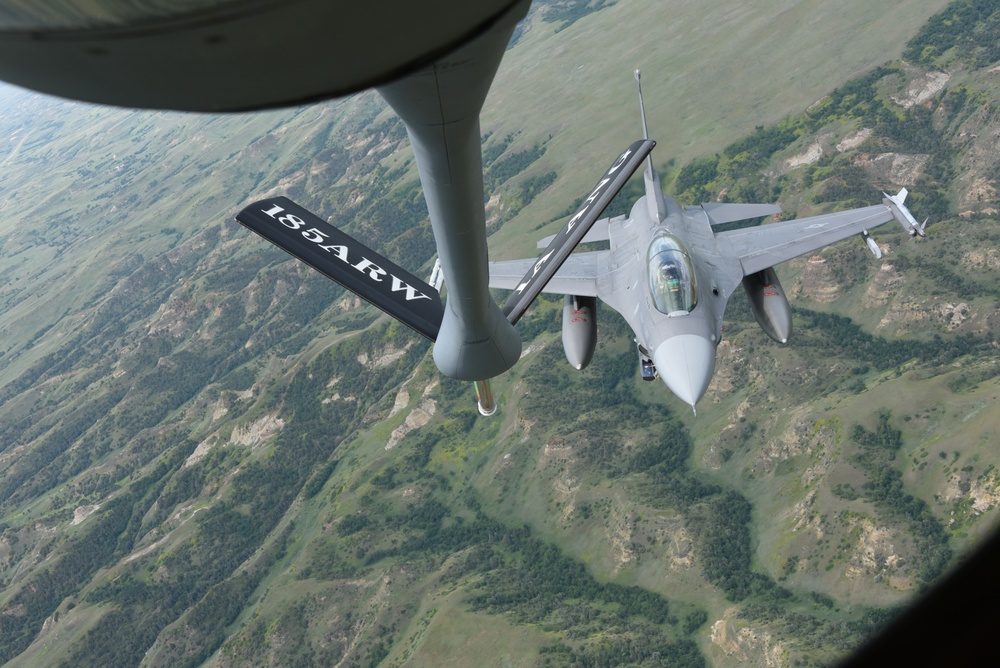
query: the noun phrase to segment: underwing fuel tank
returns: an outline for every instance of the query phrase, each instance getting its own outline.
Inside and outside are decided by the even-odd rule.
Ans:
[[[756,320],[766,334],[778,343],[787,343],[791,332],[791,316],[790,307],[773,268],[769,268],[743,277],[742,283],[750,302]]]
[[[595,350],[597,337],[596,322],[596,297],[565,295],[564,300],[562,326],[562,339],[565,355],[571,366],[578,370],[586,368],[592,359]]]

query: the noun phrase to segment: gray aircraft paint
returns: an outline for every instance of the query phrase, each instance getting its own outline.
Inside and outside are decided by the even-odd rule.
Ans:
[[[489,293],[479,113],[515,25],[524,16],[530,3],[526,1],[518,3],[482,35],[426,68],[377,90],[404,121],[413,149],[448,292],[444,315],[433,352],[434,361],[443,374],[459,379],[476,381],[491,378],[511,368],[521,355],[520,338]]]
[[[376,86],[414,72],[513,16],[524,17],[529,4],[523,0],[443,0],[359,2],[320,0],[210,0],[178,3],[93,0],[86,2],[5,3],[0,10],[0,79],[45,93],[105,104],[190,111],[239,111],[294,105],[340,96]]]
[[[598,297],[622,315],[634,332],[637,343],[651,355],[661,379],[683,401],[694,408],[707,389],[714,371],[716,347],[721,340],[723,316],[729,299],[745,278],[783,262],[852,236],[867,236],[867,230],[895,219],[911,234],[923,233],[903,204],[904,191],[879,205],[738,230],[715,233],[712,225],[780,211],[774,204],[682,206],[661,192],[657,171],[647,168],[643,174],[647,193],[633,204],[629,215],[597,221],[585,241],[610,241],[610,250],[572,254],[543,290],[548,293]],[[697,304],[690,312],[665,314],[654,306],[646,255],[655,234],[665,231],[680,239],[689,252],[698,291]],[[512,290],[534,259],[490,263],[490,286]],[[781,338],[790,327],[770,303],[763,314],[774,322],[772,338]],[[769,289],[769,281],[750,280],[748,289]],[[775,293],[787,307],[779,286]]]

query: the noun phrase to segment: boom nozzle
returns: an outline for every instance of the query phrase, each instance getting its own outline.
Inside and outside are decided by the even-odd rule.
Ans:
[[[474,381],[474,383],[479,413],[485,417],[489,417],[496,413],[498,407],[491,386],[489,379]]]

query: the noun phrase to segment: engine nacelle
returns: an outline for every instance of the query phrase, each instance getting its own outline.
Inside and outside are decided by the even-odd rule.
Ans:
[[[742,283],[750,302],[756,320],[766,334],[778,343],[787,343],[791,332],[791,314],[789,305],[773,268],[768,268],[744,277]]]
[[[597,298],[593,297],[566,295],[564,301],[562,327],[562,339],[565,355],[571,366],[578,370],[584,369],[591,362],[596,346],[597,335],[596,322],[596,312]]]

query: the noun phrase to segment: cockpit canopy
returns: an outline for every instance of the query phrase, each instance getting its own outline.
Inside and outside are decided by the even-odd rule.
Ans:
[[[661,312],[668,315],[687,313],[693,310],[697,302],[697,295],[695,273],[689,254],[679,239],[664,230],[657,233],[649,246],[647,264],[650,290],[655,307]]]

